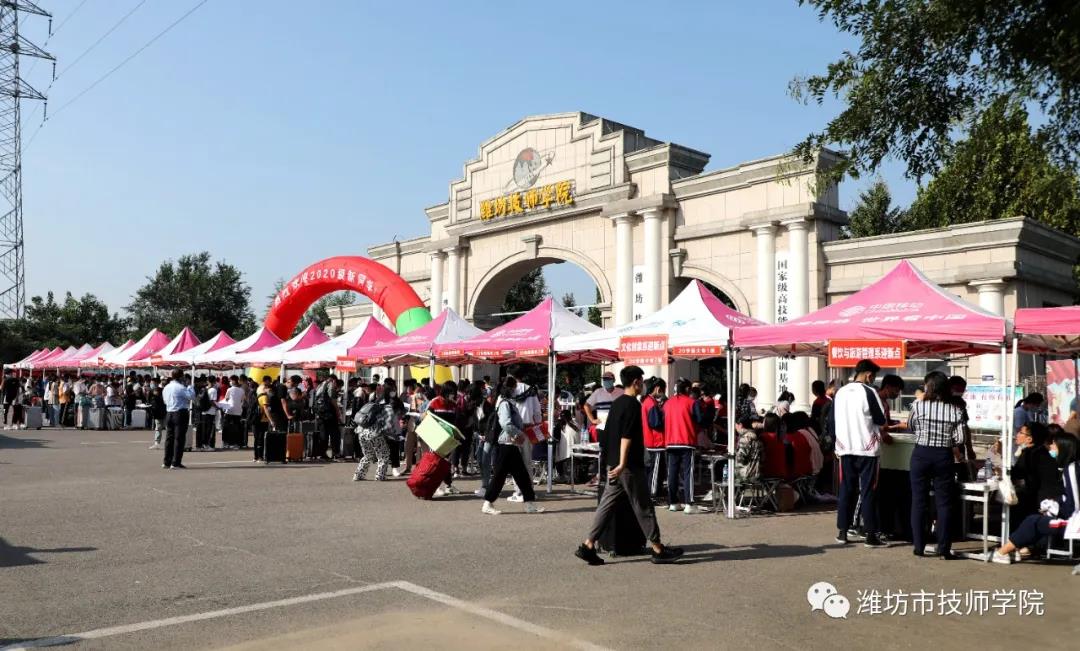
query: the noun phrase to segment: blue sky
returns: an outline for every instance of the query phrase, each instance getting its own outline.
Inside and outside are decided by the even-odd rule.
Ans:
[[[799,105],[786,94],[791,77],[816,72],[854,43],[793,1],[548,3],[211,0],[131,62],[73,103],[65,104],[194,5],[196,0],[147,0],[119,28],[57,80],[49,91],[49,122],[36,134],[42,112],[30,101],[24,108],[24,185],[28,294],[94,292],[118,310],[162,260],[205,249],[244,271],[259,313],[274,281],[329,255],[364,254],[368,245],[426,233],[424,207],[446,201],[448,187],[481,142],[526,115],[581,110],[644,129],[651,136],[711,153],[710,169],[786,151],[809,131],[820,127],[838,108]],[[72,14],[82,0],[44,0],[57,25],[71,17],[47,44],[63,71],[140,0],[91,0]],[[561,264],[548,278],[556,292],[575,291],[583,302],[592,298],[592,284],[580,270]],[[908,204],[915,189],[892,164],[883,173],[899,203]],[[50,86],[50,66],[38,63],[28,75],[38,89]],[[22,31],[40,44],[46,37],[44,20],[29,18]],[[842,206],[848,209],[866,180],[841,186]]]

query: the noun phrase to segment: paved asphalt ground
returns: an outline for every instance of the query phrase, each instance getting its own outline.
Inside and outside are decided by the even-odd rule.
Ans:
[[[656,567],[640,558],[617,559],[604,567],[588,568],[571,554],[591,522],[594,501],[560,492],[543,503],[550,512],[533,517],[502,501],[503,516],[481,516],[479,500],[470,496],[422,502],[413,498],[402,481],[352,483],[352,464],[255,466],[241,451],[186,454],[187,470],[162,471],[160,453],[148,451],[149,433],[45,430],[0,433],[0,647],[89,632],[89,638],[56,639],[76,648],[399,649],[535,649],[546,648],[679,649],[745,648],[820,649],[856,644],[858,648],[1067,648],[1080,628],[1080,577],[1071,577],[1068,566],[1031,564],[1011,567],[913,557],[907,545],[881,550],[836,546],[831,512],[728,520],[714,515],[659,514],[664,537],[688,550],[683,564]],[[857,592],[870,589],[901,591],[1037,590],[1043,593],[1044,615],[885,615],[857,614]],[[807,589],[818,580],[832,582],[853,604],[848,619],[832,619],[807,605]],[[462,479],[460,486],[471,491],[478,482]]]

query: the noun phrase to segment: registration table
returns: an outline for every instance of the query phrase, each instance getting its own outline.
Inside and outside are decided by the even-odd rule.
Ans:
[[[983,543],[981,552],[956,552],[957,556],[985,561],[991,560],[990,542],[1000,543],[1000,536],[990,535],[990,506],[994,501],[994,495],[999,487],[996,478],[989,481],[965,482],[960,484],[961,496],[961,513],[962,535],[964,540],[979,540]],[[968,509],[970,504],[981,504],[981,513],[982,523],[981,532],[970,532],[969,527]]]
[[[599,464],[600,454],[600,447],[598,443],[585,443],[571,445],[570,458],[570,487],[571,493],[577,493],[575,485],[575,463],[578,459],[585,460],[586,463],[595,461]],[[589,491],[583,491],[583,494],[594,494]]]

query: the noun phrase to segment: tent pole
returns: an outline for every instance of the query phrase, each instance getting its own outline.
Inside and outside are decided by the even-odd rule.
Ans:
[[[557,359],[555,352],[551,350],[548,361],[548,397],[547,418],[549,429],[547,440],[547,494],[553,493],[553,468],[555,425],[554,415],[555,409],[555,403],[558,397],[555,390],[555,378]]]
[[[729,345],[728,350],[728,385],[727,389],[728,403],[728,460],[726,465],[728,477],[727,482],[728,488],[727,517],[732,520],[735,516],[735,460],[738,442],[735,426],[736,414],[736,379],[738,351]]]

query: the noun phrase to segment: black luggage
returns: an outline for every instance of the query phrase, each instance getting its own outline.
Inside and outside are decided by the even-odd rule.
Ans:
[[[265,436],[263,454],[263,459],[267,462],[286,463],[286,432],[282,431],[268,431]]]
[[[618,502],[615,510],[615,514],[610,523],[601,533],[596,543],[600,549],[614,556],[625,556],[642,555],[647,553],[646,540],[630,504],[628,497],[624,496]],[[606,482],[601,481],[598,490],[598,504],[606,486]],[[607,468],[602,468],[602,476],[606,476]]]
[[[305,457],[310,459],[316,456],[325,456],[326,449],[324,445],[320,447],[318,424],[316,420],[305,420],[300,422],[300,431],[304,434],[305,440]]]
[[[107,409],[106,425],[105,429],[112,430],[120,430],[124,429],[124,409],[116,407],[112,407]]]
[[[341,438],[341,445],[340,456],[344,458],[356,459],[359,447],[358,440],[358,436],[352,427],[346,427],[342,429]]]

